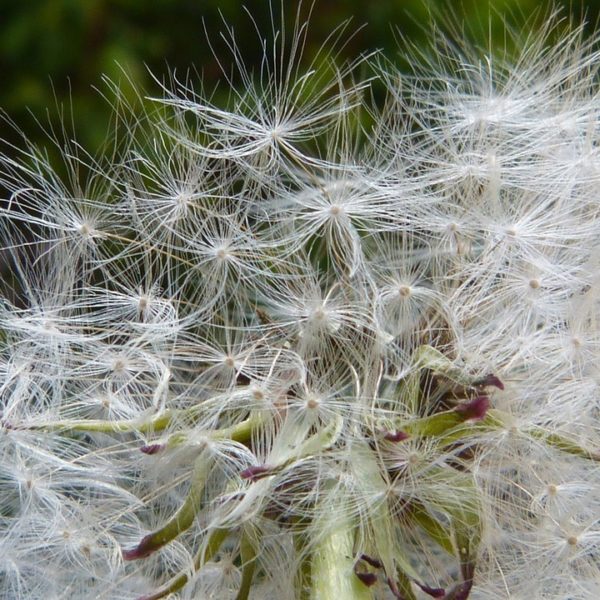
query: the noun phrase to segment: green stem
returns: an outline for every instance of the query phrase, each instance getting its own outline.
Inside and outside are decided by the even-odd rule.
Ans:
[[[217,552],[229,533],[229,530],[223,529],[216,529],[211,533],[207,544],[196,556],[194,562],[194,568],[196,572],[207,562],[211,560]],[[189,578],[187,574],[180,574],[171,580],[157,591],[139,598],[138,600],[159,600],[170,594],[174,593],[180,589],[187,583]]]
[[[548,445],[556,448],[566,453],[596,461],[600,461],[600,453],[592,451],[581,446],[572,440],[566,438],[559,434],[549,432],[541,427],[535,427],[525,431],[525,433],[535,439],[542,441]]]
[[[345,517],[335,530],[326,534],[317,544],[313,552],[311,566],[312,589],[311,600],[338,600],[342,598],[346,600],[373,600],[371,590],[361,582],[354,572],[354,547],[355,527],[353,522]],[[334,509],[330,508],[327,513],[329,517]]]
[[[240,556],[242,564],[242,578],[239,590],[235,600],[248,600],[256,567],[256,562],[257,554],[253,542],[249,538],[249,536],[244,530],[241,535],[240,546]]]
[[[159,529],[145,536],[134,549],[123,551],[123,559],[128,560],[137,560],[148,556],[174,539],[191,526],[201,507],[201,501],[206,481],[209,475],[213,462],[209,452],[203,452],[199,457],[195,459],[190,488],[184,502],[174,515]]]
[[[211,439],[219,440],[222,439],[227,439],[244,444],[250,441],[252,434],[259,426],[263,424],[263,420],[257,416],[253,416],[237,424],[227,428],[213,431],[210,434]]]
[[[97,420],[67,420],[48,423],[23,426],[23,429],[31,430],[52,431],[62,432],[65,431],[74,431],[108,433],[128,433],[132,432],[147,433],[166,429],[175,416],[176,412],[171,410],[167,410],[145,421],[134,419],[117,421]]]
[[[134,419],[118,421],[96,420],[67,420],[36,425],[38,424],[24,426],[22,429],[60,432],[67,431],[95,432],[104,433],[151,433],[165,430],[175,418],[187,415],[187,411],[168,410],[145,421]],[[243,443],[248,442],[254,429],[261,424],[261,420],[255,416],[229,427],[205,432],[206,436],[215,440],[227,439]],[[166,445],[173,446],[182,445],[187,439],[185,435],[176,433]],[[194,411],[198,410],[194,406]]]

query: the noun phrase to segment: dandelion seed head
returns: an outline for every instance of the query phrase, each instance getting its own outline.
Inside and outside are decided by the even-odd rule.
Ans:
[[[551,17],[540,33],[507,29],[504,54],[473,48],[461,34],[454,40],[433,34],[434,52],[409,54],[410,75],[374,54],[346,64],[339,60],[339,29],[315,55],[299,15],[291,28],[256,36],[263,59],[255,71],[246,62],[247,30],[242,48],[227,25],[221,38],[233,61],[214,54],[230,94],[227,99],[175,74],[137,112],[117,84],[107,84],[115,97],[115,131],[106,157],[94,157],[74,142],[53,141],[66,163],[57,170],[45,154],[27,143],[16,157],[0,152],[0,180],[8,195],[0,210],[0,243],[8,274],[0,283],[0,564],[11,598],[64,597],[273,597],[355,598],[371,592],[410,597],[423,593],[460,598],[594,598],[600,581],[598,398],[599,309],[598,288],[598,39]]]

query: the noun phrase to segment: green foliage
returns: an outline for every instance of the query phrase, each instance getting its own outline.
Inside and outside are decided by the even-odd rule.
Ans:
[[[0,107],[8,113],[30,140],[44,140],[45,136],[25,112],[41,115],[48,109],[50,116],[63,109],[76,115],[77,139],[86,147],[96,149],[106,137],[110,106],[94,88],[102,89],[101,76],[116,81],[123,80],[126,75],[137,89],[153,88],[150,71],[160,79],[172,68],[181,78],[190,68],[202,73],[203,81],[212,86],[222,75],[215,54],[223,59],[227,51],[219,35],[226,23],[242,35],[256,42],[250,19],[239,3],[232,0],[159,0],[152,2],[136,0],[34,0],[22,3],[5,0],[1,3],[3,18],[0,22],[0,66],[4,84],[0,87]],[[305,59],[309,60],[334,28],[347,19],[352,19],[350,31],[366,25],[344,45],[339,60],[376,48],[384,50],[388,58],[398,57],[396,38],[401,35],[420,47],[426,40],[430,15],[452,10],[466,29],[483,39],[491,32],[501,32],[503,20],[518,20],[538,9],[543,13],[552,3],[532,0],[463,0],[460,5],[442,0],[418,0],[367,2],[355,0],[315,2]],[[271,18],[268,2],[251,1],[247,5],[260,30],[268,32]],[[258,64],[261,54],[258,43],[245,44],[244,60]],[[584,3],[564,0],[556,4],[578,15],[584,10]],[[298,0],[283,3],[286,10],[285,21],[291,25],[299,5]],[[599,8],[590,6],[587,10],[589,22],[597,18]],[[299,6],[303,14],[310,12],[310,2],[306,1]],[[280,3],[274,0],[275,19],[279,19]],[[1,137],[15,141],[8,132]],[[205,29],[213,48],[207,43]]]

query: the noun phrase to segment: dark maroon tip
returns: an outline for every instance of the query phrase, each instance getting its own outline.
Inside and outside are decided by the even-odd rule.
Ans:
[[[144,537],[135,548],[128,550],[122,550],[122,556],[125,561],[130,561],[145,558],[157,550],[156,542],[154,542],[152,534],[149,534]]]
[[[157,453],[161,451],[165,448],[165,444],[161,444],[157,443],[155,444],[145,445],[140,448],[140,451],[145,454],[152,455]]]
[[[133,548],[135,549],[126,550],[122,549],[122,556],[123,560],[128,561],[137,560],[135,559],[141,558],[138,554],[137,548]]]
[[[369,587],[373,586],[376,582],[377,578],[376,574],[372,573],[362,572],[355,572],[356,575],[365,586]]]
[[[503,382],[496,376],[492,374],[489,374],[484,377],[474,382],[474,386],[482,386],[484,387],[489,386],[493,386],[501,390],[505,389]]]
[[[441,588],[434,588],[418,582],[415,582],[418,587],[425,593],[434,598],[443,598],[446,594],[445,589]]]
[[[401,431],[387,431],[384,435],[384,439],[391,442],[400,442],[405,440],[410,437],[408,433]]]
[[[482,395],[466,403],[462,403],[455,407],[455,411],[461,415],[466,420],[479,420],[484,418],[490,406],[490,401],[488,396]]]
[[[377,559],[365,554],[361,554],[360,559],[362,560],[374,568],[380,569],[384,567],[383,566],[381,562]]]
[[[255,466],[249,467],[240,472],[240,477],[243,479],[248,479],[253,482],[272,474],[272,471],[270,467],[262,465]]]

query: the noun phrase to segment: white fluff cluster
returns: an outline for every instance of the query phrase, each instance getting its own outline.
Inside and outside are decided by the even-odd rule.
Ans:
[[[593,600],[600,589],[600,150],[600,54],[579,28],[562,34],[554,21],[547,30],[528,39],[512,61],[442,44],[408,76],[371,57],[340,69],[326,53],[304,71],[298,69],[306,28],[300,25],[288,44],[277,36],[257,74],[244,70],[241,51],[231,42],[242,86],[233,87],[226,107],[186,82],[175,82],[143,117],[132,114],[114,91],[123,132],[103,158],[93,158],[73,143],[60,147],[65,164],[56,168],[32,146],[0,156],[2,184],[7,191],[0,212],[0,239],[8,265],[0,314],[0,597],[13,600],[173,598],[297,599]],[[386,89],[383,107],[369,101],[371,88]]]

